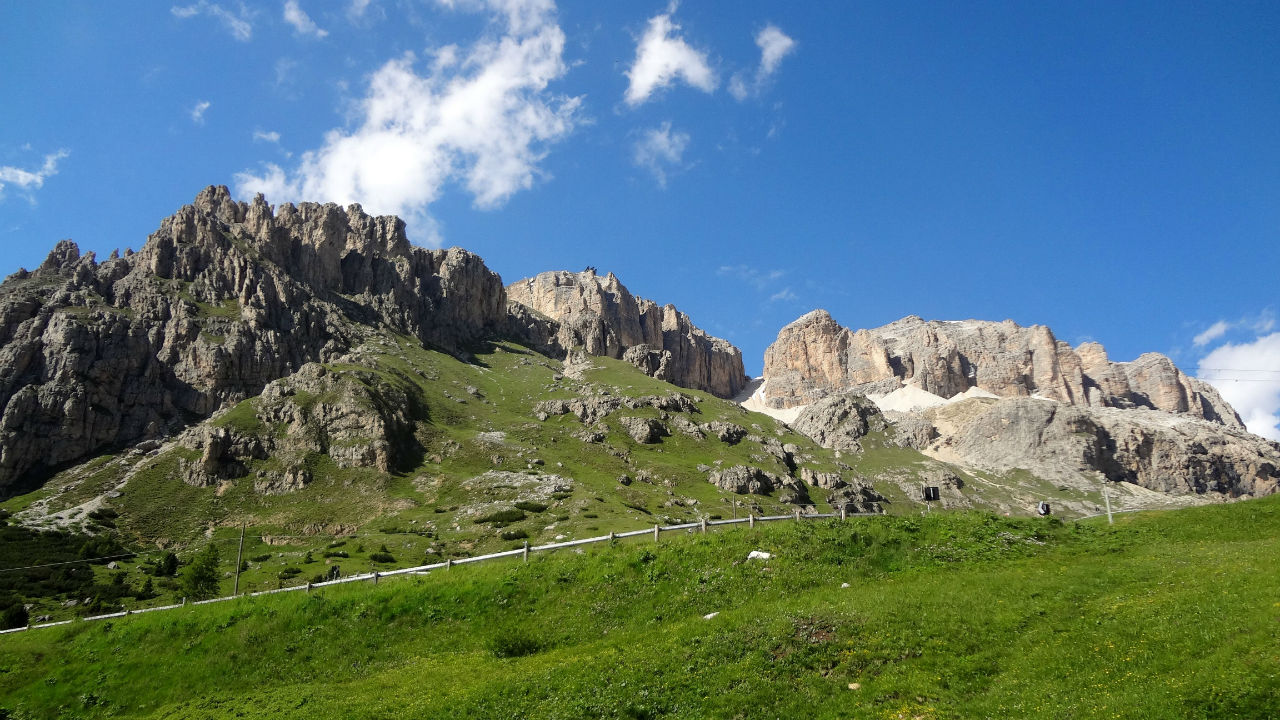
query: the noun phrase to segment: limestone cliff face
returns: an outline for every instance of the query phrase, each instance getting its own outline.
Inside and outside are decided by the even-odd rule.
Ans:
[[[259,393],[267,383],[296,371],[308,362],[339,358],[359,340],[365,325],[386,327],[448,350],[458,351],[509,326],[503,282],[477,256],[459,249],[429,251],[411,246],[398,217],[370,217],[355,205],[286,204],[273,211],[260,196],[251,203],[234,202],[225,187],[210,187],[171,217],[165,219],[140,252],[99,262],[91,253],[82,257],[74,244],[63,240],[35,272],[19,272],[0,285],[0,490],[93,452],[167,433],[210,414],[221,405]]]
[[[1157,491],[1177,493],[1219,493],[1230,496],[1274,494],[1280,487],[1280,444],[1206,420],[1145,409],[1086,408],[1035,398],[972,399],[927,410],[906,421],[912,427],[909,443],[933,457],[970,467],[1001,472],[1021,468],[1045,478],[1069,484],[1096,484],[1088,475],[1097,473],[1114,482],[1129,482]]]
[[[610,273],[603,277],[589,270],[581,273],[548,272],[513,283],[506,288],[509,299],[555,321],[555,336],[547,341],[565,351],[579,346],[591,355],[625,359],[640,367],[652,376],[686,387],[703,390],[721,397],[733,397],[747,382],[740,351],[728,342],[708,335],[692,323],[688,316],[671,305],[660,306],[652,301],[635,297]]]
[[[908,383],[947,399],[975,387],[1002,397],[1040,397],[1075,406],[1153,409],[1212,421],[1232,428],[1244,429],[1239,417],[1211,386],[1179,371],[1167,357],[1151,352],[1130,363],[1111,362],[1100,344],[1088,342],[1075,349],[1056,339],[1049,328],[1042,326],[1021,327],[1011,321],[995,322],[970,321],[952,322],[926,321],[913,315],[877,329],[852,331],[839,325],[824,310],[816,310],[785,326],[765,353],[765,400],[771,407],[784,408],[810,403],[831,393],[852,389],[884,393]]]

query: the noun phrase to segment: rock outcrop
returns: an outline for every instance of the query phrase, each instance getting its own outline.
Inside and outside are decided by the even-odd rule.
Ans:
[[[884,394],[908,384],[943,398],[951,398],[975,387],[1002,397],[1040,397],[1082,407],[1146,408],[1203,419],[1236,429],[1244,429],[1240,418],[1209,384],[1181,373],[1166,356],[1150,352],[1129,363],[1111,362],[1100,344],[1086,343],[1075,349],[1056,339],[1047,326],[1022,327],[1008,320],[1002,322],[964,321],[954,322],[926,321],[913,315],[877,329],[852,331],[837,324],[825,310],[816,310],[785,326],[765,353],[765,402],[772,408],[786,408],[807,404],[834,393],[853,390],[868,394]]]
[[[885,420],[873,402],[858,394],[848,393],[825,398],[806,407],[792,425],[799,432],[811,438],[823,446],[838,450],[861,451],[862,447],[859,439],[873,431],[880,431],[886,428]]]
[[[580,273],[548,272],[507,285],[509,299],[556,323],[555,335],[541,343],[534,339],[533,344],[558,345],[562,353],[580,346],[590,355],[624,359],[654,377],[685,387],[702,390],[724,398],[733,397],[747,383],[740,351],[728,342],[708,335],[692,323],[688,316],[671,305],[660,306],[650,300],[634,297],[612,273],[602,277],[590,269]],[[524,324],[532,327],[535,319],[527,319]]]
[[[414,436],[414,421],[427,415],[421,402],[405,383],[397,383],[367,369],[332,373],[319,363],[309,363],[292,375],[269,383],[260,395],[184,433],[178,440],[183,447],[201,452],[201,460],[185,462],[178,468],[186,483],[204,487],[247,475],[251,460],[271,460],[272,469],[258,471],[254,489],[267,495],[299,490],[312,479],[305,463],[316,454],[326,454],[338,468],[374,468],[384,473],[419,462],[422,450]]]
[[[1084,488],[1096,485],[1098,475],[1159,491],[1240,496],[1274,493],[1280,480],[1280,446],[1248,433],[1236,413],[1210,385],[1181,373],[1167,357],[1150,352],[1127,364],[1110,361],[1101,345],[1087,342],[1075,349],[1058,340],[1046,326],[1021,327],[1012,322],[928,322],[913,316],[876,329],[852,331],[837,324],[825,311],[817,310],[786,326],[765,354],[764,404],[773,408],[802,408],[792,426],[825,446],[855,452],[861,449],[860,437],[886,421],[863,394],[875,399],[894,426],[896,441],[941,461],[989,471],[1028,470],[1036,476]]]
[[[1099,473],[1110,481],[1132,483],[1154,490],[1176,493],[1220,493],[1231,497],[1266,495],[1280,490],[1280,445],[1242,431],[1200,419],[1143,409],[1082,408],[1048,400],[1031,398],[976,399],[925,410],[913,422],[927,425],[931,431],[906,434],[906,441],[931,457],[965,466],[1001,472],[1022,468],[1044,478],[1069,484],[1092,483]]]
[[[399,218],[369,216],[357,205],[285,204],[273,210],[260,195],[251,203],[235,202],[225,187],[211,187],[162,223],[140,251],[100,262],[63,240],[36,271],[15,273],[0,288],[0,491],[97,451],[171,433],[227,404],[259,393],[271,381],[294,372],[309,362],[334,360],[357,344],[366,326],[386,328],[456,353],[510,326],[502,280],[475,255],[459,249],[427,250],[410,246]]]

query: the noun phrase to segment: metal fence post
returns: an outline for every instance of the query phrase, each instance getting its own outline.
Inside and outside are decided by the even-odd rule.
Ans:
[[[754,529],[755,525],[755,518],[754,513],[750,513],[752,514],[749,514],[749,527]]]
[[[527,563],[529,559],[529,543],[526,539],[523,543],[523,551],[522,555],[524,563]]]
[[[707,530],[707,521],[705,517],[702,517],[700,523],[700,531],[705,534]]]

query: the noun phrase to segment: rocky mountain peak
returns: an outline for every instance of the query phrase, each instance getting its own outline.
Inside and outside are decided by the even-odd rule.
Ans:
[[[650,300],[634,297],[612,272],[602,277],[591,267],[582,272],[554,271],[523,279],[507,286],[507,294],[512,301],[552,319],[557,325],[554,342],[565,350],[580,347],[591,355],[627,359],[653,376],[684,387],[705,390],[721,397],[731,397],[745,386],[746,379],[740,351],[728,342],[708,335],[671,304],[661,306]]]
[[[260,195],[249,203],[236,202],[224,186],[203,189],[193,202],[162,221],[139,252],[99,263],[68,240],[60,243],[35,273],[16,273],[0,289],[0,489],[100,450],[167,433],[208,415],[222,405],[259,393],[268,382],[292,373],[307,363],[341,358],[373,326],[412,336],[431,346],[458,352],[508,327],[503,282],[477,256],[460,249],[428,250],[411,246],[400,218],[368,216],[359,206],[307,203],[271,208]]]
[[[1111,362],[1101,344],[1087,342],[1076,349],[1057,339],[1047,326],[1022,327],[1011,321],[927,321],[912,315],[876,329],[852,331],[839,325],[824,311],[812,311],[785,327],[765,353],[765,400],[771,407],[784,408],[807,404],[834,392],[853,389],[885,393],[909,384],[945,399],[978,388],[1001,397],[1040,397],[1076,406],[1130,408],[1142,407],[1199,418],[1240,429],[1244,424],[1213,387],[1181,372],[1166,356],[1150,352],[1129,363]]]

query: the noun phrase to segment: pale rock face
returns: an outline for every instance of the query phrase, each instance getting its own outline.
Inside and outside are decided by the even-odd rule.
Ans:
[[[740,351],[724,340],[710,336],[692,324],[689,317],[671,305],[660,306],[650,300],[634,297],[611,272],[602,278],[593,269],[578,273],[561,271],[545,273],[513,283],[507,287],[507,295],[513,301],[556,323],[554,337],[546,340],[545,345],[558,346],[562,353],[580,346],[590,355],[626,359],[652,376],[685,387],[707,391],[720,397],[732,397],[747,383]]]
[[[210,187],[159,225],[140,252],[100,262],[68,241],[60,243],[35,273],[17,273],[0,286],[0,492],[89,454],[175,431],[227,404],[258,394],[271,381],[291,374],[309,362],[333,360],[358,344],[362,323],[380,324],[445,350],[460,351],[509,327],[502,280],[475,255],[456,248],[431,251],[411,246],[397,217],[370,217],[359,208],[307,203],[270,208],[260,196],[250,203],[235,202],[225,187]]]
[[[1219,493],[1230,497],[1274,493],[1280,483],[1280,446],[1248,433],[1237,415],[1212,387],[1183,373],[1166,357],[1151,352],[1129,363],[1112,362],[1101,345],[1087,342],[1074,350],[1044,326],[1021,327],[1012,322],[928,322],[913,316],[876,329],[851,332],[819,309],[785,327],[765,354],[764,402],[775,408],[805,406],[792,426],[828,447],[859,451],[861,435],[882,416],[851,398],[864,393],[883,403],[898,442],[918,449],[935,459],[972,468],[1002,472],[1020,468],[1070,484],[1094,487],[1097,475],[1170,493]]]
[[[1238,416],[1210,385],[1181,373],[1168,358],[1152,352],[1130,363],[1111,363],[1101,345],[1089,342],[1074,350],[1056,338],[1046,326],[1021,327],[1011,321],[995,322],[973,321],[951,322],[925,321],[914,315],[876,329],[853,332],[839,325],[825,311],[816,310],[785,326],[765,354],[766,404],[779,409],[806,404],[830,394],[848,390],[885,394],[907,384],[947,399],[976,387],[1002,397],[1041,397],[1076,406],[1111,407],[1143,407],[1205,419],[1234,428],[1244,428]]]
[[[1046,478],[1073,483],[1097,473],[1114,482],[1129,482],[1154,490],[1176,493],[1220,493],[1228,496],[1265,495],[1280,490],[1280,445],[1237,429],[1198,419],[1145,409],[1086,408],[1035,398],[973,399],[927,410],[912,418],[915,423],[927,425],[929,431],[898,434],[910,444],[935,458],[971,467],[1000,472],[1021,468]]]

